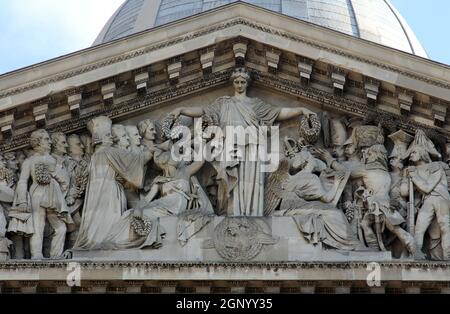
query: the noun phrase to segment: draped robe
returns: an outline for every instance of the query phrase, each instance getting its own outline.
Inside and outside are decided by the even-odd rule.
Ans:
[[[99,248],[100,244],[104,241],[110,232],[111,227],[117,223],[127,208],[127,202],[123,186],[117,179],[120,178],[132,186],[138,188],[142,187],[144,175],[144,164],[145,162],[143,154],[136,154],[119,148],[111,147],[100,147],[91,157],[89,182],[88,180],[82,219],[79,234],[76,242],[73,248],[86,250]]]
[[[227,216],[263,216],[264,182],[265,173],[261,171],[262,164],[259,158],[255,161],[251,161],[248,157],[254,152],[258,153],[260,147],[257,138],[250,136],[241,147],[244,156],[243,160],[237,161],[222,160],[213,162],[213,165],[217,172],[218,188],[218,205],[220,213],[226,213]],[[254,127],[257,135],[259,126],[272,126],[279,115],[281,110],[280,108],[276,108],[256,98],[251,98],[239,99],[235,97],[221,97],[206,109],[206,114],[215,117],[219,123],[225,136],[227,126],[241,127],[245,128]]]

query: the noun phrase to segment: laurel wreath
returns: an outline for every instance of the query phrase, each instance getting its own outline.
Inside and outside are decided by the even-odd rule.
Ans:
[[[300,137],[304,138],[309,144],[315,144],[318,140],[319,139],[322,126],[319,117],[316,115],[311,115],[308,119],[305,115],[300,118],[300,127],[299,129]]]
[[[75,168],[75,185],[78,189],[80,192],[79,198],[80,198],[86,189],[87,184],[89,175],[89,171],[88,166],[86,161],[81,161],[83,162],[80,162],[79,166]]]
[[[153,226],[152,221],[147,218],[143,217],[133,217],[131,222],[131,226],[136,233],[140,236],[147,236],[149,235],[151,231]]]
[[[5,181],[9,183],[13,180],[13,176],[12,171],[5,167],[0,167],[0,179],[1,181]]]
[[[162,123],[161,128],[163,136],[167,139],[171,139],[172,137],[172,130],[176,127],[181,125],[181,117],[175,118],[175,115],[171,114],[169,114],[163,119]]]
[[[212,126],[218,126],[219,124],[219,120],[218,122],[217,116],[213,115],[210,115],[206,114],[202,116],[202,130],[204,131],[207,127]]]
[[[42,185],[46,185],[50,184],[51,180],[51,175],[48,164],[40,163],[35,165],[35,177],[38,184]]]

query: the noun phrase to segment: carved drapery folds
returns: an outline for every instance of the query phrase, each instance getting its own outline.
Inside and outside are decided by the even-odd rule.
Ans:
[[[4,154],[0,160],[0,258],[31,259],[70,257],[75,250],[119,250],[160,249],[173,234],[177,240],[180,250],[208,228],[211,236],[203,245],[203,249],[214,249],[221,258],[231,261],[246,261],[254,258],[267,248],[277,247],[282,241],[263,219],[288,219],[299,232],[295,235],[306,245],[323,250],[354,251],[369,256],[375,252],[391,252],[394,258],[450,260],[450,198],[448,182],[449,166],[440,160],[447,160],[422,130],[412,134],[371,122],[325,114],[319,115],[303,107],[283,108],[246,95],[250,74],[244,69],[238,69],[231,74],[235,95],[220,98],[207,107],[182,107],[132,126],[113,124],[109,118],[97,117],[89,125],[90,134],[49,134],[41,129],[31,135],[32,150]],[[272,145],[278,145],[276,168],[270,169],[257,153],[255,160],[251,160],[252,153],[263,151],[266,158]],[[275,131],[282,121],[297,119],[298,126],[285,140]],[[344,92],[346,74],[334,69],[332,75],[335,93],[339,95]],[[366,84],[367,98],[375,103],[378,95],[378,82],[368,80]],[[172,83],[178,81],[180,60],[174,60],[166,67]],[[105,103],[115,92],[115,82],[105,82],[101,87]],[[45,126],[46,112],[45,104],[35,108],[35,119],[39,126]],[[68,95],[72,113],[76,114],[81,102],[81,92]],[[139,89],[147,89],[149,74],[136,72],[135,81]],[[402,110],[408,110],[413,103],[407,93],[399,93],[399,104]],[[300,76],[309,82],[311,71],[309,63],[299,62]],[[246,57],[246,44],[238,41],[233,48],[237,59]],[[214,51],[206,51],[201,57],[206,72],[211,68]],[[437,120],[446,115],[439,103],[432,107]],[[270,67],[276,68],[276,55],[266,55]],[[230,138],[237,134],[237,140],[227,152]],[[168,228],[167,220],[177,218],[177,225]],[[235,133],[227,133],[226,127],[235,127]],[[51,235],[44,234],[44,228],[53,229]],[[206,228],[218,219],[222,219],[214,227]],[[2,126],[7,127],[10,120],[5,118]],[[204,148],[210,149],[211,155],[205,156]]]

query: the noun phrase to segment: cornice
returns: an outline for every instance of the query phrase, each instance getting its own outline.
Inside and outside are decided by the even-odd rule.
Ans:
[[[390,65],[384,64],[374,60],[366,58],[322,44],[308,40],[294,34],[256,23],[244,18],[231,19],[227,22],[217,24],[187,35],[181,36],[121,55],[112,57],[105,60],[76,69],[56,75],[15,88],[0,92],[0,98],[3,98],[53,83],[110,65],[137,57],[151,52],[160,49],[178,44],[234,26],[241,25],[269,34],[279,36],[294,41],[303,43],[307,45],[355,60],[378,67],[379,68],[401,74],[406,76],[441,88],[450,89],[450,83],[437,80]]]
[[[161,106],[168,102],[173,101],[181,97],[191,95],[206,88],[217,87],[224,83],[228,82],[231,71],[227,70],[222,72],[209,75],[198,79],[165,88],[156,92],[146,94],[145,96],[137,96],[136,98],[111,106],[107,106],[102,109],[91,112],[76,119],[65,120],[46,129],[51,132],[61,132],[68,133],[77,131],[85,128],[88,122],[93,118],[102,115],[109,116],[112,120],[126,115],[130,115]],[[28,138],[22,134],[15,137],[11,140],[0,144],[0,152],[4,152],[14,150],[28,146]]]
[[[400,128],[413,133],[418,129],[422,129],[433,139],[437,141],[442,140],[442,135],[450,136],[450,131],[441,128],[420,123],[412,120],[410,117],[398,115],[369,106],[365,103],[339,96],[311,87],[304,87],[297,83],[290,80],[280,78],[275,75],[258,71],[254,71],[254,79],[256,83],[283,92],[316,102],[321,105],[325,109],[337,110],[343,114],[348,114],[369,120],[377,120],[383,127],[390,128],[395,127],[396,129]]]
[[[304,99],[310,100],[323,108],[362,118],[375,117],[377,121],[387,128],[400,128],[413,133],[418,129],[422,129],[434,140],[438,142],[450,136],[450,131],[416,122],[409,118],[373,108],[364,103],[355,101],[316,89],[312,87],[305,87],[297,82],[281,78],[273,74],[252,70],[255,84]],[[113,119],[129,116],[137,115],[142,112],[158,108],[168,103],[193,94],[222,86],[228,82],[232,69],[220,71],[187,82],[165,88],[136,98],[91,112],[76,119],[65,120],[48,128],[48,131],[70,133],[84,129],[89,121],[93,118],[100,115],[106,115]],[[22,134],[0,144],[0,152],[4,152],[19,149],[28,146],[28,137]]]

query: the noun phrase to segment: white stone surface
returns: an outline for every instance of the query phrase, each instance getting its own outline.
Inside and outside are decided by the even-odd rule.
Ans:
[[[147,249],[140,250],[112,251],[73,251],[73,260],[78,262],[85,261],[141,261],[164,262],[228,262],[219,255],[215,249],[202,249],[205,240],[213,238],[214,227],[222,221],[223,217],[216,218],[183,247],[179,244],[175,232],[178,219],[174,217],[162,217],[161,224],[168,232],[163,242],[163,247],[157,250]],[[391,252],[348,252],[329,250],[325,251],[308,243],[300,233],[291,217],[269,217],[265,218],[255,218],[265,222],[271,228],[273,237],[279,237],[279,244],[265,246],[260,254],[250,262],[314,262],[318,261],[335,262],[347,262],[364,261],[371,262],[392,261]]]

